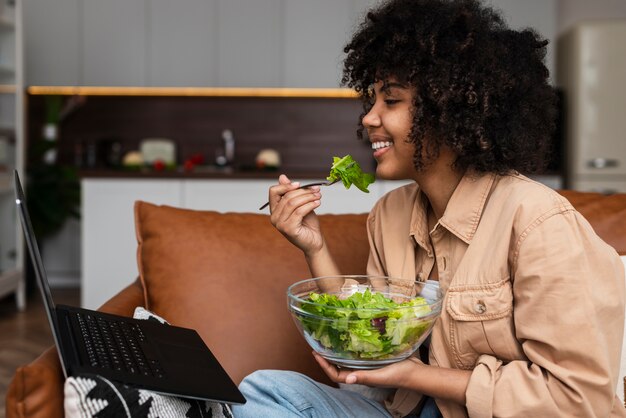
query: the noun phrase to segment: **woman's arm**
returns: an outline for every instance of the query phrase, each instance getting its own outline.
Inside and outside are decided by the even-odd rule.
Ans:
[[[309,188],[299,189],[300,184],[291,182],[285,175],[280,175],[278,184],[270,188],[269,195],[271,222],[290,242],[303,251],[313,277],[339,275],[339,270],[332,256],[329,251],[321,231],[319,221],[314,210],[321,205],[321,195],[319,186]]]
[[[622,263],[615,251],[600,239],[582,216],[573,210],[566,210],[544,214],[522,231],[511,261],[511,271],[513,286],[515,334],[527,359],[507,362],[485,354],[479,358],[473,372],[467,391],[467,407],[470,412],[492,416],[608,416],[613,407],[620,357],[621,338],[624,324],[624,272]]]

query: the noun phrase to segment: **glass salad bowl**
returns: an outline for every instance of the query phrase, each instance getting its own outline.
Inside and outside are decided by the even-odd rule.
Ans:
[[[297,327],[311,347],[324,358],[339,366],[360,369],[373,369],[406,359],[414,353],[427,337],[440,314],[443,296],[436,284],[379,276],[352,275],[320,277],[301,281],[290,286],[287,291],[288,306]]]

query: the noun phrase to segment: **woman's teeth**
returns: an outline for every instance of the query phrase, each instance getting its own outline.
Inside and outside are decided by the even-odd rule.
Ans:
[[[388,141],[378,141],[380,142],[376,142],[372,143],[372,149],[377,150],[383,148],[388,147],[392,145],[392,142]]]

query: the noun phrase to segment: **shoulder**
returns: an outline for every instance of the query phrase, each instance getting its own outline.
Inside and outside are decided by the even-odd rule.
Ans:
[[[568,251],[577,246],[585,253],[592,251],[600,254],[613,256],[616,251],[598,236],[586,218],[577,211],[567,198],[561,195],[555,190],[521,175],[501,176],[493,192],[495,200],[501,202],[502,216],[511,216],[514,235],[516,239],[518,248],[533,235],[542,242],[541,246],[548,245]]]
[[[521,223],[530,223],[559,214],[567,214],[576,212],[574,208],[568,200],[553,189],[549,187],[520,174],[512,174],[498,177],[489,199],[489,205],[497,205],[502,215],[508,214],[515,217]]]

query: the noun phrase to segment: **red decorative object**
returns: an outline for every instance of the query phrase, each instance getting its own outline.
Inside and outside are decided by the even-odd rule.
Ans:
[[[161,160],[158,159],[153,162],[153,169],[160,172],[165,170],[166,166],[165,162]]]

